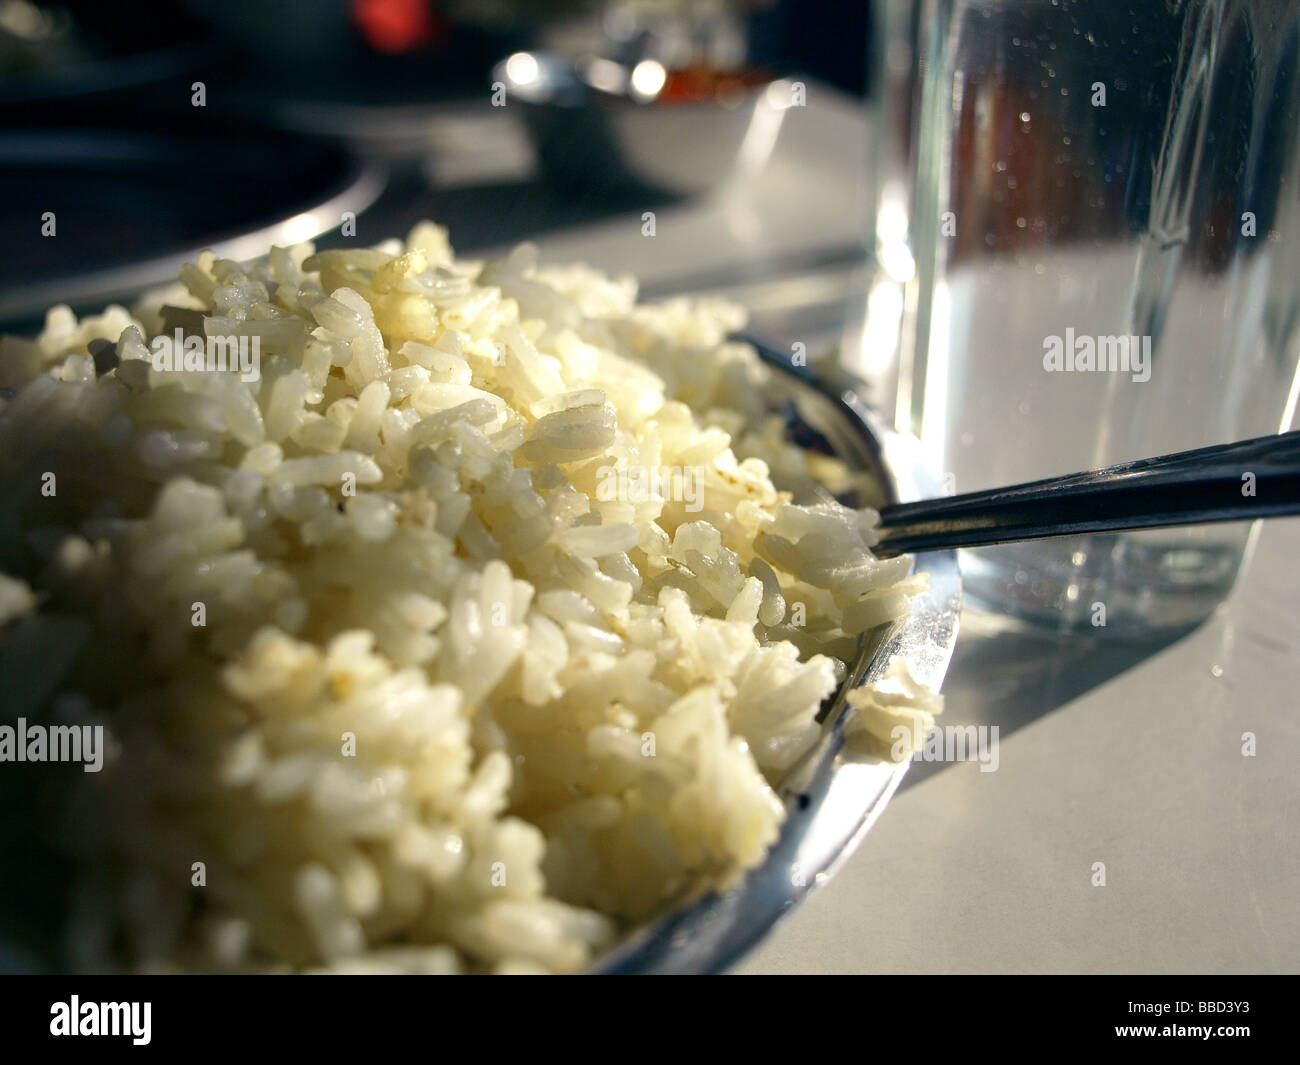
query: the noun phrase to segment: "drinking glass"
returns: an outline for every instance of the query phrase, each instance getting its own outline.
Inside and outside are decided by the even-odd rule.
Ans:
[[[875,261],[864,326],[846,349],[846,367],[865,380],[869,398],[922,440],[928,462],[949,491],[964,492],[1282,431],[1297,407],[1300,291],[1300,7],[1294,0],[876,0],[874,20]],[[1251,536],[1248,522],[1188,529],[1082,536],[962,552],[967,594],[1012,613],[1121,634],[1182,627],[1205,617],[1231,588]]]

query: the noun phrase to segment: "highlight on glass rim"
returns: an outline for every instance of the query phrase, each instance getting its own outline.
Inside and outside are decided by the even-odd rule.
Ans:
[[[1296,733],[1300,354],[1300,8],[1267,0],[1112,3],[1107,0],[311,0],[290,4],[0,0],[0,184],[5,202],[0,304],[0,972],[21,978],[3,1011],[20,1044],[231,1045],[277,1003],[337,1014],[415,1009],[421,985],[360,980],[369,975],[865,975],[899,1009],[919,992],[896,977],[958,976],[978,1008],[1005,996],[985,975],[1018,980],[1023,1040],[1248,1039],[1281,1013],[1274,977],[1297,971]],[[182,975],[231,976],[194,996]],[[342,978],[281,982],[271,998],[253,976]]]

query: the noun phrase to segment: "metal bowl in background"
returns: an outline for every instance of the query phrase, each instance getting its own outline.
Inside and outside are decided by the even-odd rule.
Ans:
[[[702,82],[703,74],[671,74],[654,59],[644,59],[630,66],[605,57],[576,60],[548,52],[518,52],[496,64],[492,75],[494,92],[503,93],[506,105],[520,107],[544,177],[560,191],[605,192],[639,187],[674,196],[700,196],[731,180],[761,171],[773,148],[785,113],[795,99],[793,84],[754,72]],[[674,90],[694,76],[702,91],[683,94]]]
[[[13,127],[34,124],[34,117],[64,105],[85,112],[123,102],[127,92],[147,89],[154,93],[174,92],[188,94],[191,79],[228,56],[223,44],[204,32],[201,25],[176,8],[103,2],[99,0],[62,0],[58,4],[9,3],[0,24],[0,120]]]
[[[5,215],[0,231],[7,254],[0,266],[0,326],[20,333],[38,326],[47,308],[64,302],[78,311],[101,309],[109,300],[132,301],[147,287],[175,280],[180,266],[206,248],[223,258],[243,260],[264,252],[270,243],[285,245],[314,238],[342,224],[344,211],[360,215],[384,189],[384,175],[340,148],[249,122],[230,123],[204,118],[188,127],[91,129],[55,128],[0,132],[0,196],[16,208]]]

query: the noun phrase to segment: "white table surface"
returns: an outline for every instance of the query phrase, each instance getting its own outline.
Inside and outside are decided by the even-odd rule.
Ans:
[[[736,967],[740,973],[975,972],[1243,972],[1300,970],[1300,621],[1300,518],[1268,523],[1232,597],[1209,622],[1171,645],[1140,648],[1089,643],[1021,629],[968,607],[948,681],[945,722],[996,724],[1000,727],[999,769],[981,774],[978,764],[914,765],[894,801],[845,867]],[[811,85],[807,108],[789,111],[772,159],[759,177],[706,201],[658,210],[654,238],[642,237],[639,211],[539,238],[544,258],[588,260],[613,272],[632,271],[656,289],[671,286],[673,277],[747,268],[764,259],[790,259],[860,240],[866,228],[860,179],[868,143],[862,111],[842,98]],[[1095,862],[1105,862],[1106,886],[1092,886]],[[1242,756],[1245,732],[1256,735],[1256,755]]]
[[[1070,688],[1070,674],[1095,668],[1056,639],[990,633],[970,611],[947,684],[951,720],[1003,722],[997,771],[983,774],[975,762],[947,766],[905,784],[846,867],[739,966],[740,972],[1293,972],[1300,968],[1300,818],[1300,715],[1300,671],[1295,604],[1300,591],[1300,519],[1265,525],[1252,560],[1228,603],[1197,631],[1057,706],[1056,693]],[[1242,756],[1242,733],[1256,734],[1256,756]],[[1106,886],[1093,887],[1092,867],[1105,862]],[[1007,726],[1023,716],[1031,719],[1009,734]]]

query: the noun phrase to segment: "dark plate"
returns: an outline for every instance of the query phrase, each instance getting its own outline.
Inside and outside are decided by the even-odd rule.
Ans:
[[[55,129],[0,133],[0,198],[9,206],[0,223],[0,323],[11,329],[38,321],[48,306],[63,302],[81,310],[137,296],[143,288],[175,278],[178,267],[206,247],[228,258],[245,259],[264,253],[269,244],[308,240],[340,225],[344,211],[363,212],[382,190],[383,176],[341,148],[258,126],[215,122],[203,116],[187,128],[144,131]],[[55,235],[42,234],[47,212],[54,214]]]

